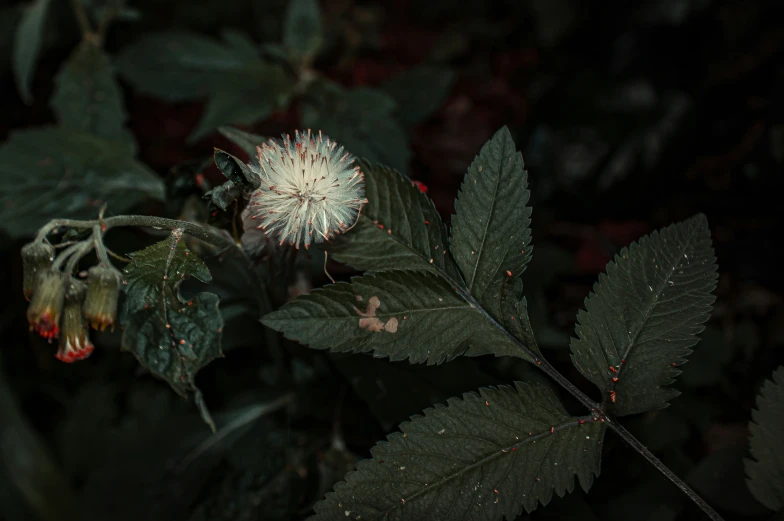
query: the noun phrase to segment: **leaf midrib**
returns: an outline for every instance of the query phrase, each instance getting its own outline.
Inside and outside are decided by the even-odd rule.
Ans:
[[[382,517],[370,518],[371,519],[381,519],[387,517],[389,513],[402,508],[411,501],[423,495],[440,488],[460,476],[474,469],[482,466],[506,455],[513,457],[516,453],[516,449],[528,443],[532,443],[554,435],[554,434],[570,428],[580,428],[580,421],[589,422],[593,422],[594,418],[590,416],[570,418],[570,421],[553,426],[555,432],[552,432],[548,429],[536,435],[528,437],[504,448],[500,448],[489,455],[476,462],[466,466],[448,475],[440,480],[417,491],[404,498],[405,502],[398,504],[384,512]],[[364,483],[375,481],[385,482],[383,477],[378,480],[363,480]],[[543,453],[546,455],[552,446],[552,445]]]

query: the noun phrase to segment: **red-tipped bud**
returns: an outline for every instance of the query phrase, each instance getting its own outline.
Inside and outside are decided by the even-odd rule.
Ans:
[[[87,293],[83,308],[84,316],[92,328],[103,331],[109,326],[113,330],[117,315],[117,307],[122,279],[120,272],[112,267],[94,266],[88,270],[87,283]]]
[[[23,264],[23,290],[25,298],[30,301],[34,292],[39,275],[43,272],[51,268],[55,253],[53,248],[50,244],[41,242],[32,242],[27,244],[21,249],[21,253]]]
[[[59,348],[55,356],[60,361],[70,363],[87,358],[95,349],[88,336],[88,329],[82,313],[82,305],[86,292],[86,287],[84,283],[72,279],[67,289],[62,321],[62,331]]]
[[[59,323],[64,301],[65,289],[65,276],[57,270],[47,270],[41,272],[37,279],[31,302],[28,308],[27,315],[31,330],[35,331],[45,338],[52,339],[57,337],[59,333]]]

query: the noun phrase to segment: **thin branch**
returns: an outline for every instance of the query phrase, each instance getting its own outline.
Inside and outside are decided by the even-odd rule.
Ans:
[[[71,0],[71,5],[78,22],[82,35],[86,39],[88,39],[95,33],[89,19],[87,12],[82,0]]]

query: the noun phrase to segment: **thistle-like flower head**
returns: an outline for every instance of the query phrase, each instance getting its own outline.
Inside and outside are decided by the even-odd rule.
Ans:
[[[80,281],[71,279],[70,283],[66,291],[66,296],[61,323],[60,343],[55,357],[62,362],[70,363],[87,358],[94,351],[94,346],[90,340],[85,319],[82,313],[82,305],[86,292],[86,285]]]
[[[40,335],[50,340],[58,337],[60,330],[59,323],[64,301],[66,280],[61,271],[49,269],[41,272],[37,278],[31,301],[27,311],[27,316],[31,330],[35,330]]]
[[[353,156],[321,133],[313,136],[310,130],[306,132],[296,131],[294,140],[287,134],[280,140],[270,140],[257,148],[258,164],[250,166],[260,177],[262,186],[252,194],[248,208],[259,229],[269,235],[277,235],[280,244],[287,242],[299,248],[302,243],[307,250],[311,243],[318,243],[329,239],[353,225],[363,204],[367,202],[364,196],[364,175],[355,163]]]

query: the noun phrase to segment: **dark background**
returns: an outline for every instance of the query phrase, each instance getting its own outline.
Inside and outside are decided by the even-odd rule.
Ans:
[[[687,479],[727,519],[767,519],[772,516],[746,490],[741,460],[746,454],[750,413],[761,382],[784,360],[784,319],[779,219],[784,151],[784,4],[779,1],[661,0],[580,2],[576,0],[383,2],[340,0],[323,4],[325,28],[343,42],[317,60],[315,69],[345,86],[376,86],[419,63],[434,62],[454,70],[457,78],[437,111],[411,130],[411,178],[421,181],[446,220],[466,168],[483,143],[501,126],[508,125],[525,159],[532,191],[534,256],[525,278],[535,329],[548,358],[588,393],[596,393],[569,364],[567,347],[577,311],[603,267],[621,247],[659,227],[703,211],[710,222],[720,273],[713,318],[677,386],[684,392],[670,408],[627,419],[626,424],[679,475]],[[286,405],[231,432],[224,442],[192,452],[210,434],[191,404],[177,397],[165,383],[141,371],[132,356],[119,352],[119,332],[95,336],[97,350],[88,361],[69,365],[53,360],[54,347],[27,331],[18,251],[24,242],[3,239],[0,281],[4,289],[1,350],[0,425],[5,437],[0,451],[0,520],[71,519],[77,510],[83,519],[241,520],[302,519],[319,497],[396,424],[436,402],[486,385],[543,378],[523,363],[500,359],[459,359],[439,367],[414,366],[361,356],[332,356],[268,338],[254,319],[226,325],[225,357],[204,368],[197,380],[220,427],[283,397]],[[589,495],[578,491],[533,513],[532,519],[701,519],[698,510],[631,450],[608,433],[602,472]],[[194,171],[172,167],[210,157],[213,146],[231,149],[232,144],[216,133],[192,145],[185,142],[203,112],[203,102],[169,103],[137,93],[123,82],[130,125],[139,143],[139,158],[167,180],[175,206],[189,193],[197,193]],[[115,23],[105,45],[111,54],[149,31],[179,27],[210,35],[227,26],[245,30],[259,42],[278,41],[285,1],[197,0],[188,2],[137,0],[140,21]],[[34,104],[24,105],[16,92],[10,68],[11,39],[19,6],[9,4],[0,11],[0,140],[12,130],[53,121],[47,101],[53,89],[52,77],[80,38],[67,2],[55,2],[59,11],[33,82]],[[269,137],[298,128],[300,106],[295,104],[246,129]],[[112,248],[128,253],[146,242],[143,232],[117,232]],[[319,256],[298,282],[300,289],[325,284]],[[179,214],[182,207],[149,207],[138,211]],[[353,273],[332,263],[329,272],[344,280]],[[217,171],[211,166],[203,173],[216,180]]]

